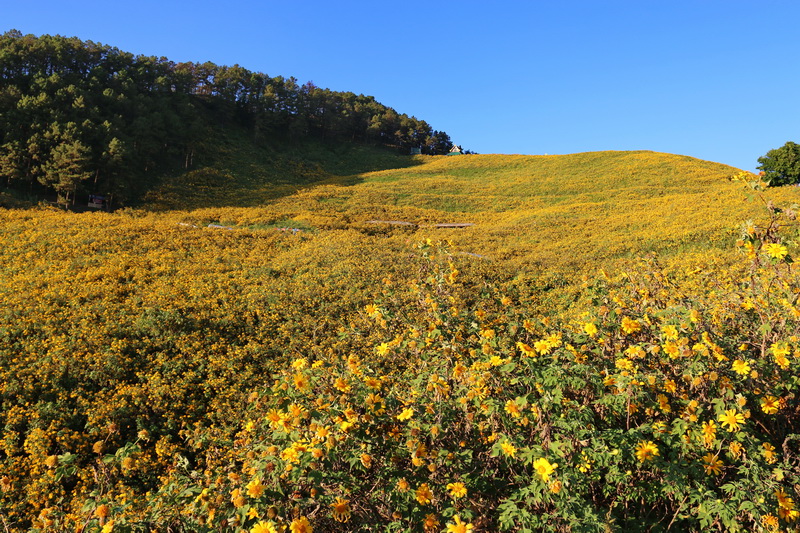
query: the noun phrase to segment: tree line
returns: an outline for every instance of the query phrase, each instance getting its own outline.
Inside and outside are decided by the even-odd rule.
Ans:
[[[0,36],[0,177],[6,187],[55,190],[61,202],[72,202],[78,193],[102,194],[123,203],[141,196],[167,169],[189,168],[206,143],[212,141],[212,127],[245,127],[256,144],[277,139],[296,141],[308,138],[395,146],[405,150],[418,146],[425,154],[446,154],[453,143],[445,132],[433,130],[425,121],[400,113],[369,96],[320,88],[310,82],[300,85],[296,79],[250,71],[238,65],[222,67],[213,63],[176,63],[162,57],[134,55],[114,47],[72,37],[24,35],[15,29]]]

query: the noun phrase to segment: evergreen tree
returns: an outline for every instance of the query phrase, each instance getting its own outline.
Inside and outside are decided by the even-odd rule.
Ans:
[[[91,177],[91,172],[87,171],[88,163],[88,148],[77,140],[60,142],[52,150],[50,159],[43,166],[43,172],[40,178],[41,183],[53,188],[58,193],[58,202],[65,204],[74,203],[75,194],[81,182]]]

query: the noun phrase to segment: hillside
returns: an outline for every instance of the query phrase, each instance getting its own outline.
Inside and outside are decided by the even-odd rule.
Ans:
[[[728,179],[739,171],[732,167],[682,156],[649,152],[605,152],[552,156],[484,155],[430,157],[426,156],[397,156],[376,158],[364,149],[340,154],[321,148],[306,153],[303,167],[310,177],[306,181],[273,171],[273,177],[261,183],[247,168],[260,168],[253,158],[235,146],[229,156],[236,164],[214,168],[212,172],[240,178],[210,180],[205,187],[180,181],[153,193],[148,208],[197,223],[220,223],[227,226],[252,227],[282,221],[320,230],[355,230],[361,233],[446,238],[471,253],[511,262],[516,269],[529,270],[533,264],[553,269],[567,265],[574,268],[654,250],[666,254],[690,251],[709,251],[726,255],[743,221],[757,216],[761,207],[748,201],[740,186]],[[461,230],[438,230],[429,226],[443,223],[470,223],[475,225]],[[380,170],[361,172],[353,166],[354,157]],[[771,191],[777,201],[791,199],[791,189]],[[381,224],[374,221],[404,221],[416,226]],[[182,201],[190,211],[172,209]],[[170,203],[159,199],[159,195],[175,199]],[[202,168],[197,174],[213,175]],[[253,206],[237,210],[237,205]]]
[[[795,201],[796,188],[773,188],[748,201],[742,183],[728,180],[737,170],[720,164],[655,152],[605,152],[552,156],[403,156],[370,146],[318,142],[256,148],[233,130],[224,131],[207,160],[152,187],[140,209],[77,213],[44,207],[3,209],[0,218],[0,402],[0,516],[7,530],[184,531],[372,531],[375,526],[400,531],[480,530],[647,531],[672,523],[681,530],[790,527],[797,518],[800,346],[800,282],[791,262],[797,239],[793,211],[764,210],[767,201],[783,206]]]

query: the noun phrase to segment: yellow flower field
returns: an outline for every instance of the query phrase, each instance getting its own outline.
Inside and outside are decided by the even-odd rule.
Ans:
[[[800,280],[791,258],[798,252],[792,187],[758,192],[749,203],[734,168],[650,151],[557,156],[418,157],[415,166],[337,177],[253,207],[200,207],[175,210],[144,210],[77,214],[42,208],[0,211],[0,414],[4,429],[0,449],[0,520],[7,531],[398,531],[535,531],[736,530],[789,531],[797,528],[800,475],[800,327]],[[474,223],[464,228],[436,228],[439,223]]]

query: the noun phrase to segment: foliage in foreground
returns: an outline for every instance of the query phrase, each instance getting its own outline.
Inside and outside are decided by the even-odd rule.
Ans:
[[[457,286],[457,269],[434,264],[425,278],[407,288],[419,296],[414,310],[393,307],[391,289],[365,309],[365,321],[349,333],[372,327],[385,331],[386,342],[375,346],[375,357],[354,354],[339,361],[300,357],[282,372],[269,390],[253,392],[249,412],[229,450],[221,441],[213,450],[218,459],[212,473],[176,468],[175,481],[165,492],[185,504],[199,523],[250,528],[261,522],[279,528],[306,518],[322,531],[336,528],[335,521],[346,522],[350,530],[368,530],[377,524],[394,531],[456,529],[456,517],[482,530],[643,530],[660,529],[775,530],[795,524],[800,452],[798,406],[797,280],[788,266],[785,246],[751,230],[742,242],[758,265],[746,282],[701,277],[706,289],[681,287],[650,262],[616,282],[599,280],[587,284],[597,303],[580,321],[559,326],[520,314],[510,297],[487,290],[470,306]]]
[[[25,527],[25,511],[37,510],[31,526],[44,530],[85,526],[87,531],[124,531],[171,527],[188,531],[359,530],[417,531],[562,530],[787,530],[797,527],[800,477],[800,411],[797,400],[800,365],[800,283],[789,253],[796,245],[785,226],[793,224],[794,212],[772,209],[769,221],[745,226],[738,244],[749,266],[728,272],[690,267],[669,271],[647,258],[621,276],[587,278],[583,288],[590,300],[576,314],[538,313],[521,304],[511,286],[462,279],[458,257],[442,243],[421,242],[413,259],[416,269],[408,279],[375,279],[373,300],[362,306],[359,318],[284,363],[278,360],[269,379],[250,374],[246,401],[213,403],[215,423],[180,424],[180,443],[152,435],[145,427],[125,442],[113,419],[93,445],[69,449],[63,428],[53,426],[6,438],[1,483],[5,525],[10,529]],[[122,419],[145,408],[131,400],[106,412]],[[182,327],[178,315],[167,322],[177,335]],[[165,322],[152,335],[170,336]],[[31,502],[33,495],[55,495]]]

